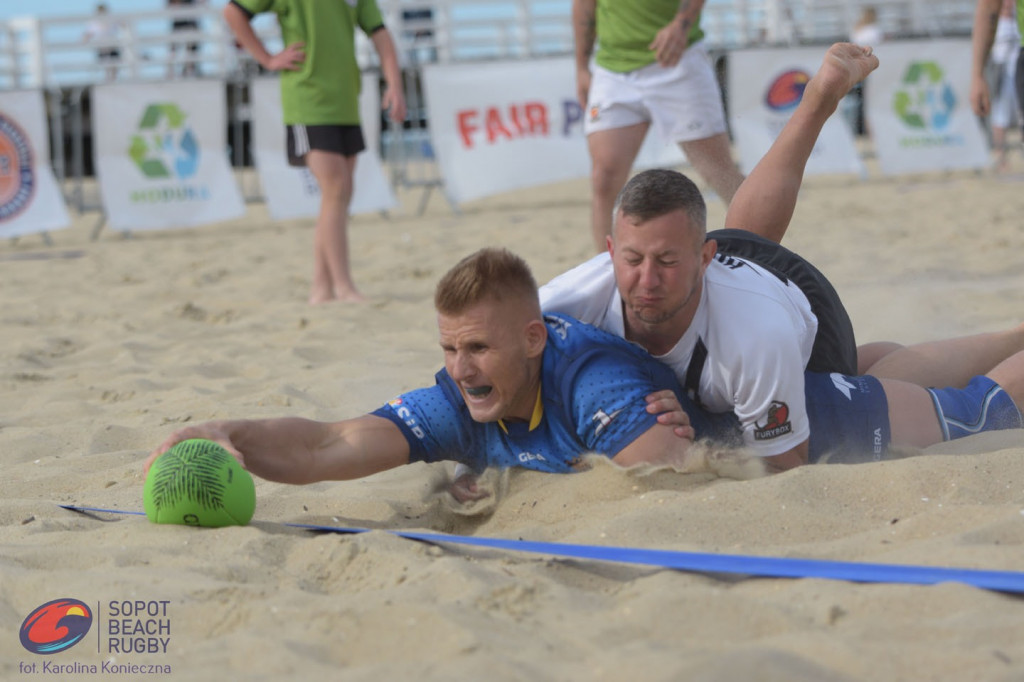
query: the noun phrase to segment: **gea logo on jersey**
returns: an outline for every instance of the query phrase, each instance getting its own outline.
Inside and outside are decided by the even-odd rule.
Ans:
[[[401,398],[396,398],[388,402],[388,404],[410,429],[417,438],[424,439],[426,434],[420,426],[409,408],[404,406]]]
[[[789,409],[786,403],[778,401],[773,401],[769,407],[767,420],[764,425],[755,423],[755,427],[754,436],[755,440],[760,441],[773,439],[791,432],[792,428],[789,418]]]

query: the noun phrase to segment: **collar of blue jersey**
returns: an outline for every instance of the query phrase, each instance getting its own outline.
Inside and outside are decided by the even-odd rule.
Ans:
[[[538,390],[537,395],[529,426],[529,431],[532,431],[539,426],[543,417],[543,406],[540,387]],[[503,420],[499,419],[498,424],[507,435],[508,432],[508,428]]]

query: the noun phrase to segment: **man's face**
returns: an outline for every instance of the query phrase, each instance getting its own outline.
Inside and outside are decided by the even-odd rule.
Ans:
[[[616,217],[614,237],[608,240],[617,285],[624,304],[627,321],[634,330],[677,326],[680,337],[689,325],[700,299],[704,273],[715,251],[715,242],[702,243],[698,236],[699,232],[685,211],[677,210],[641,223],[635,218],[619,213]]]
[[[532,415],[539,386],[540,355],[543,351],[546,333],[543,323],[525,311],[522,304],[515,302],[482,302],[457,315],[438,314],[438,323],[446,370],[458,386],[473,419],[478,422],[491,422],[501,419],[529,420]]]

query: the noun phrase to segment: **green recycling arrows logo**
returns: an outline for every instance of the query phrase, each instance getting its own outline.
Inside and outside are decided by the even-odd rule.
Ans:
[[[945,75],[938,63],[931,61],[910,62],[902,79],[902,88],[896,91],[893,97],[893,109],[899,117],[908,127],[920,130],[943,130],[948,126],[957,103],[957,99],[951,86],[945,79]]]
[[[182,180],[192,177],[197,171],[200,155],[199,145],[192,130],[187,124],[187,115],[175,104],[171,103],[149,104],[139,121],[137,133],[132,136],[128,154],[145,177],[152,179],[176,178]]]

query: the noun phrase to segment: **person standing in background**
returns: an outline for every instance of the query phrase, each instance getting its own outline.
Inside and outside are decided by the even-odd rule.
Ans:
[[[100,63],[106,65],[105,74],[106,80],[111,81],[117,79],[118,69],[117,65],[121,56],[119,47],[120,37],[120,23],[110,17],[108,6],[104,3],[97,4],[95,17],[87,24],[84,35],[84,41],[97,44],[97,58]]]
[[[185,59],[181,69],[181,75],[185,77],[199,75],[199,64],[195,61],[200,47],[199,43],[193,40],[185,43],[175,42],[171,44],[172,63],[169,76],[173,78],[175,63],[178,59],[179,51]],[[198,31],[200,27],[199,19],[193,18],[177,18],[172,21],[172,32],[187,31]],[[167,0],[168,8],[189,7],[207,3],[207,0]]]
[[[1005,172],[1008,167],[1008,154],[1007,131],[1012,124],[1021,120],[1015,89],[1015,74],[1017,66],[1017,53],[1021,45],[1021,38],[1017,23],[1014,0],[1003,0],[991,54],[991,85],[992,97],[990,118],[991,136],[994,158],[993,166],[996,172]]]
[[[308,167],[318,182],[322,200],[314,231],[314,270],[309,303],[318,304],[332,301],[355,302],[365,300],[351,277],[347,231],[349,206],[352,196],[356,154],[366,149],[359,118],[360,69],[355,56],[355,30],[357,26],[369,36],[377,53],[386,84],[381,103],[395,123],[402,123],[406,113],[400,70],[394,43],[375,0],[231,0],[224,10],[224,17],[239,43],[266,69],[280,72],[282,106],[286,127],[288,163]],[[253,16],[264,11],[276,13],[285,47],[277,54],[270,54],[249,23]]]
[[[865,6],[857,23],[851,33],[850,42],[855,44],[874,48],[883,42],[885,38],[883,31],[878,23],[877,12],[873,6]],[[866,81],[862,81],[856,85],[851,94],[856,101],[856,111],[855,132],[861,132],[865,135],[869,135],[869,130],[866,113]]]
[[[721,92],[703,40],[699,17],[705,0],[573,0],[572,12],[575,47],[578,102],[585,112],[584,126],[591,158],[591,226],[595,249],[600,253],[611,230],[613,205],[628,176],[652,122],[664,140],[679,144],[693,168],[728,205],[744,177],[732,159]]]
[[[992,110],[992,94],[986,75],[986,68],[995,39],[1003,6],[1003,0],[977,0],[972,30],[972,57],[971,84],[969,97],[973,111],[978,117],[988,117]],[[1022,36],[1011,59],[1015,60],[1014,88],[1019,112],[1024,110],[1024,69],[1021,64],[1024,54],[1021,44],[1024,39],[1024,31],[1021,27],[1021,23],[1024,18],[1024,0],[1014,0],[1018,30]]]

